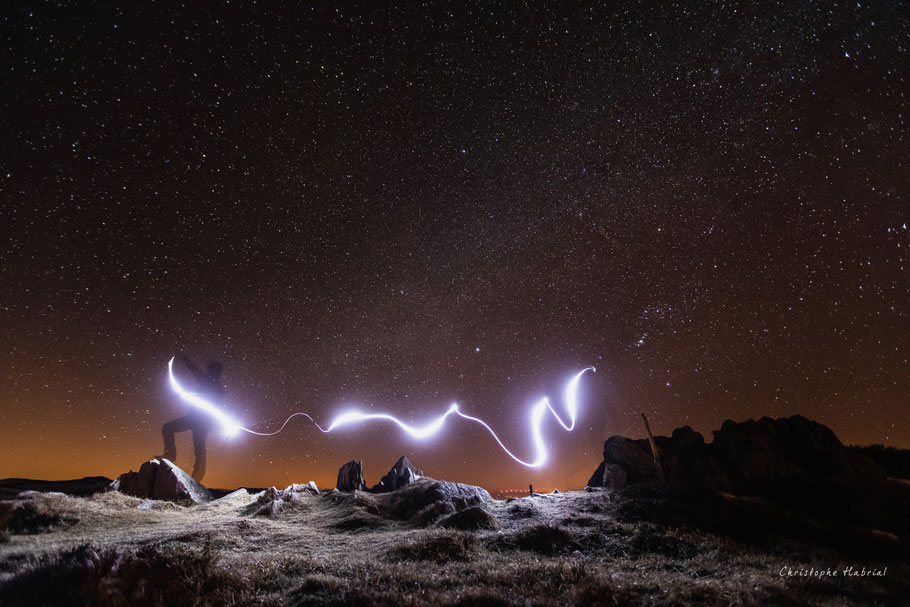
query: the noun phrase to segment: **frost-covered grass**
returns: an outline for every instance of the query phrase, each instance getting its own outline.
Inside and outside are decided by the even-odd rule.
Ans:
[[[725,496],[689,500],[655,491],[629,491],[624,494],[575,492],[495,502],[486,506],[493,529],[456,529],[395,519],[388,514],[385,496],[306,495],[272,517],[251,515],[257,497],[241,493],[201,507],[146,502],[111,492],[87,498],[42,495],[31,500],[26,521],[38,522],[24,533],[18,527],[0,547],[0,605],[381,605],[605,605],[772,604],[817,605],[896,604],[910,596],[910,569],[901,545],[874,533],[851,530],[850,542],[837,542],[836,530],[809,517],[790,513],[792,524],[777,528],[785,514],[767,504]],[[781,568],[842,567],[889,568],[884,578],[796,578],[779,576]],[[805,534],[796,533],[804,524],[813,529]]]

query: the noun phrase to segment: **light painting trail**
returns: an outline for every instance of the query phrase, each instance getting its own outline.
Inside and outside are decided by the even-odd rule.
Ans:
[[[226,435],[231,436],[237,435],[241,430],[248,431],[247,429],[242,427],[239,423],[223,412],[215,405],[209,402],[197,394],[186,390],[180,385],[173,372],[173,367],[174,357],[168,362],[169,382],[172,389],[186,402],[201,409],[211,415],[221,423]]]
[[[530,461],[523,460],[510,451],[490,426],[482,420],[461,412],[457,403],[453,403],[446,412],[434,420],[422,426],[417,426],[405,423],[391,415],[380,413],[375,414],[356,411],[347,411],[337,415],[325,429],[309,415],[302,412],[295,413],[288,417],[277,431],[265,433],[255,431],[245,427],[197,394],[185,390],[173,374],[173,358],[168,362],[169,382],[171,387],[184,401],[209,413],[219,421],[228,436],[234,436],[241,431],[260,436],[273,436],[282,431],[291,419],[297,416],[307,417],[322,433],[329,433],[338,428],[355,423],[374,420],[383,420],[392,422],[413,438],[422,439],[430,437],[442,429],[447,418],[453,414],[483,426],[491,435],[507,455],[517,462],[527,467],[536,468],[547,462],[547,452],[542,433],[542,423],[548,410],[562,427],[567,431],[574,430],[577,414],[577,397],[578,385],[582,376],[588,371],[595,371],[593,366],[581,370],[568,383],[564,392],[564,398],[568,415],[568,423],[562,419],[550,403],[548,398],[544,397],[533,405],[530,414],[531,436],[536,456]]]

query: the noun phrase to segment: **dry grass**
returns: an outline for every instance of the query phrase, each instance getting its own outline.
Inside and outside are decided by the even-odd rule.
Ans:
[[[466,561],[474,557],[478,550],[478,542],[476,537],[470,533],[451,531],[428,533],[410,537],[393,547],[389,552],[390,557],[395,561],[410,560],[415,561],[431,561],[437,563],[446,563],[452,561]]]
[[[31,501],[34,512],[22,520],[43,520],[34,513],[72,521],[67,524],[33,524],[41,533],[12,533],[8,542],[0,545],[0,605],[504,605],[754,605],[777,604],[810,605],[894,604],[910,594],[910,570],[904,557],[884,558],[889,573],[883,578],[791,579],[778,576],[781,566],[876,566],[877,560],[788,533],[788,526],[769,536],[771,525],[780,522],[777,512],[765,513],[766,505],[689,503],[655,492],[640,491],[630,495],[572,493],[493,503],[484,508],[494,528],[448,529],[440,522],[420,523],[395,518],[388,513],[390,498],[345,494],[307,497],[270,517],[255,516],[259,497],[239,494],[202,507],[189,508],[145,502],[117,494],[101,494],[90,498],[40,497]],[[759,531],[735,531],[754,521]],[[739,520],[717,521],[711,517],[735,515]]]

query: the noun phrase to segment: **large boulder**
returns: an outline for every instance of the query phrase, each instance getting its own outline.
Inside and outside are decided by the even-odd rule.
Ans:
[[[588,482],[588,487],[602,487],[615,490],[621,489],[627,485],[627,475],[624,469],[619,465],[612,463],[608,463],[604,461],[599,466]]]
[[[732,490],[726,466],[712,455],[712,446],[705,443],[703,435],[687,426],[673,430],[671,437],[659,436],[654,438],[658,448],[662,466],[667,482],[673,486],[687,489]]]
[[[417,522],[428,522],[445,515],[450,515],[467,509],[474,506],[485,506],[493,501],[487,490],[476,486],[435,480],[423,477],[388,495],[390,515],[397,518],[413,520]]]
[[[625,472],[626,480],[629,484],[634,484],[659,481],[660,477],[655,464],[648,440],[643,439],[634,440],[619,436],[611,436],[604,444],[603,461],[608,464],[614,464]]]
[[[367,489],[363,477],[363,469],[362,460],[352,460],[341,467],[338,473],[336,487],[340,491],[348,492]]]
[[[181,502],[188,502],[196,504],[207,502],[211,499],[208,489],[198,482],[168,459],[161,458],[150,460],[142,464],[138,472],[130,472],[122,474],[110,484],[110,488],[136,497]]]
[[[726,420],[719,431],[714,432],[714,455],[724,461],[728,468],[732,481],[737,485],[747,485],[763,481],[798,476],[803,470],[788,458],[787,452],[776,433],[771,419],[766,417],[758,421],[750,420],[740,423]]]
[[[139,474],[131,469],[129,472],[122,474],[112,481],[108,489],[118,491],[127,495],[136,496],[140,496],[147,497],[151,487],[151,483],[147,483],[147,488],[144,492],[140,489],[139,478]]]
[[[760,489],[767,485],[784,483],[795,485],[809,482],[822,482],[831,487],[844,488],[859,488],[877,485],[885,481],[885,471],[871,460],[844,446],[830,428],[799,415],[786,418],[773,419],[768,417],[737,423],[727,419],[719,431],[714,432],[714,456],[726,464],[732,482],[737,488],[745,491]]]
[[[661,437],[655,440],[658,447],[659,451],[681,456],[693,455],[698,453],[704,448],[705,442],[702,434],[694,430],[689,426],[684,426],[673,430],[671,437]]]
[[[394,465],[387,475],[383,476],[378,484],[372,487],[371,491],[378,493],[383,493],[397,490],[411,483],[424,476],[423,471],[414,467],[407,457],[402,456]]]

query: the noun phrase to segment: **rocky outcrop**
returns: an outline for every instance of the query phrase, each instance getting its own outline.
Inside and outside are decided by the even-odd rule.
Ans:
[[[306,484],[293,484],[284,490],[287,492],[307,493],[313,495],[320,495],[320,492],[315,482],[311,480]]]
[[[387,475],[383,476],[378,484],[372,487],[371,492],[383,493],[397,490],[411,483],[424,476],[423,471],[414,467],[407,457],[402,456],[394,465]]]
[[[299,504],[304,496],[311,495],[321,495],[315,483],[311,481],[306,484],[293,484],[284,490],[279,490],[274,487],[270,487],[257,496],[257,500],[246,509],[245,514],[274,518],[282,511],[293,507]]]
[[[627,482],[627,475],[624,469],[620,466],[613,463],[601,462],[600,465],[587,483],[588,487],[601,487],[611,489],[620,489],[626,486]]]
[[[652,456],[650,446],[646,439],[634,440],[619,436],[613,436],[606,441],[604,447],[604,463],[614,465],[625,473],[625,483],[633,484],[658,481],[660,478]],[[625,484],[620,482],[621,477],[616,468],[612,468],[613,475],[616,479],[617,486],[621,487]]]
[[[338,473],[336,488],[340,491],[348,492],[367,489],[363,477],[363,471],[362,460],[352,460],[341,467]]]
[[[424,523],[465,510],[474,506],[485,506],[493,500],[487,491],[477,486],[435,480],[424,477],[388,495],[390,515],[396,518],[413,520],[420,523]]]
[[[885,471],[871,460],[845,447],[830,428],[801,416],[797,415],[787,418],[772,419],[764,416],[761,420],[738,423],[727,420],[715,434],[714,447],[715,457],[726,465],[730,481],[734,487],[745,490],[760,489],[769,483],[804,483],[811,480],[822,481],[830,486],[856,488],[877,484],[885,481]]]
[[[687,426],[675,429],[671,437],[657,436],[655,442],[660,453],[661,464],[669,484],[686,489],[716,490],[759,493],[781,487],[820,483],[829,488],[843,487],[853,490],[885,481],[884,471],[872,461],[845,447],[828,427],[798,415],[786,418],[751,420],[739,423],[728,420],[714,434],[714,442],[706,444],[702,435]],[[589,482],[589,486],[619,489],[626,485],[660,482],[647,439],[634,440],[614,435],[605,442],[603,460]]]
[[[130,472],[122,474],[110,484],[110,488],[135,497],[199,504],[209,501],[211,496],[206,488],[169,460],[161,458],[151,460],[143,463],[138,472]]]

